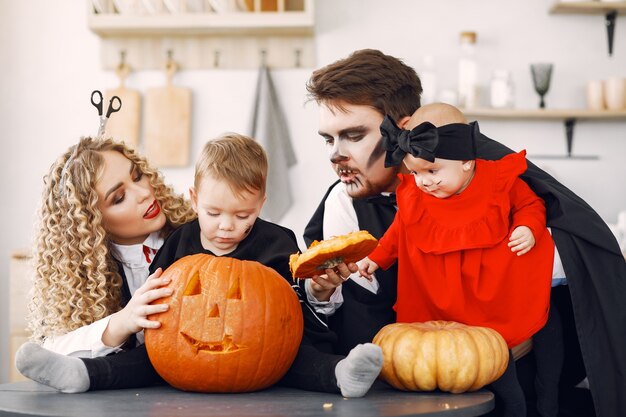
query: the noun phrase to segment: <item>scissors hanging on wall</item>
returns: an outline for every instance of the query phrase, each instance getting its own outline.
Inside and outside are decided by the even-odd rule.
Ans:
[[[106,114],[103,115],[103,103],[104,101],[102,93],[98,90],[94,90],[91,95],[91,103],[97,108],[99,116],[99,127],[97,137],[103,137],[104,135],[107,121],[111,114],[117,112],[121,109],[122,104],[121,100],[118,96],[114,96],[109,100],[109,104],[107,109]],[[98,101],[94,100],[94,96],[96,96]]]

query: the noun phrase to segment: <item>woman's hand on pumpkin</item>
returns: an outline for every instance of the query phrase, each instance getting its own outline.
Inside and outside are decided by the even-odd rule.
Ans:
[[[129,336],[146,328],[156,328],[160,327],[160,322],[153,320],[148,320],[147,316],[166,311],[170,307],[166,304],[149,304],[154,301],[172,294],[172,289],[165,287],[171,280],[167,277],[161,278],[162,269],[158,268],[153,274],[149,276],[145,283],[137,289],[131,299],[123,309],[113,314],[110,319],[107,327],[102,337],[103,343],[108,346],[117,346],[123,343]]]
[[[317,275],[311,277],[311,294],[319,301],[329,301],[336,288],[341,285],[349,278],[351,274],[358,271],[358,266],[354,263],[341,263],[333,268],[325,269],[325,274]]]
[[[379,268],[378,264],[366,257],[361,262],[361,264],[359,268],[359,272],[361,276],[369,280],[370,281],[372,281],[372,274]]]

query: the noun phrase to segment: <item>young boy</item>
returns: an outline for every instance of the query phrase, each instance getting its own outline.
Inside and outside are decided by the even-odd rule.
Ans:
[[[291,230],[263,220],[258,217],[266,198],[265,191],[268,166],[266,153],[260,145],[251,138],[236,134],[226,134],[206,144],[197,162],[194,183],[190,189],[191,203],[199,218],[180,227],[168,237],[150,265],[150,274],[160,268],[164,269],[184,256],[200,253],[257,261],[274,269],[291,283],[289,256],[299,250],[295,235]],[[22,373],[34,380],[65,392],[80,392],[88,390],[129,388],[163,383],[151,364],[143,346],[113,355],[97,358],[73,358],[50,352],[36,344],[28,344],[22,349],[16,361],[21,362]],[[281,384],[316,391],[339,392],[346,397],[364,396],[378,375],[382,366],[382,352],[378,346],[371,344],[357,345],[346,358],[321,352],[310,341],[323,341],[324,327],[307,305],[301,301],[305,323],[305,332],[297,357]],[[68,375],[72,375],[72,380],[68,382]]]

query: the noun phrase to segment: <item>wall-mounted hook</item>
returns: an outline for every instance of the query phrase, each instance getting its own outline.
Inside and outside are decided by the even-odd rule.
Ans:
[[[296,68],[300,68],[301,66],[301,49],[297,49],[293,52],[295,52],[295,66]]]
[[[215,68],[219,68],[220,51],[219,50],[215,50],[214,52],[213,63],[213,67]]]
[[[126,63],[126,50],[120,50],[120,61],[115,70],[116,74],[120,80],[120,88],[124,88],[125,81],[130,72],[130,67]]]
[[[166,72],[167,84],[170,85],[172,84],[173,77],[177,70],[178,70],[178,66],[174,60],[173,59],[173,52],[170,48],[166,52],[167,57],[166,60],[165,70]]]

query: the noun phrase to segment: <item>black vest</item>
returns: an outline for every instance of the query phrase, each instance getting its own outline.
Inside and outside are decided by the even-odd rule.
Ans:
[[[343,305],[328,319],[329,329],[337,335],[337,341],[335,348],[335,353],[345,355],[355,346],[360,343],[371,342],[374,336],[384,325],[395,322],[396,316],[393,307],[396,301],[397,287],[397,263],[385,271],[380,270],[375,273],[379,284],[379,290],[376,295],[351,280],[343,284],[342,292],[344,300]],[[359,228],[368,231],[375,237],[379,239],[392,223],[397,209],[391,205],[373,203],[366,200],[353,200],[353,205],[356,211]],[[323,240],[323,227],[324,205],[330,191],[337,183],[334,183],[329,189],[304,231],[304,240],[308,247],[313,240]]]

